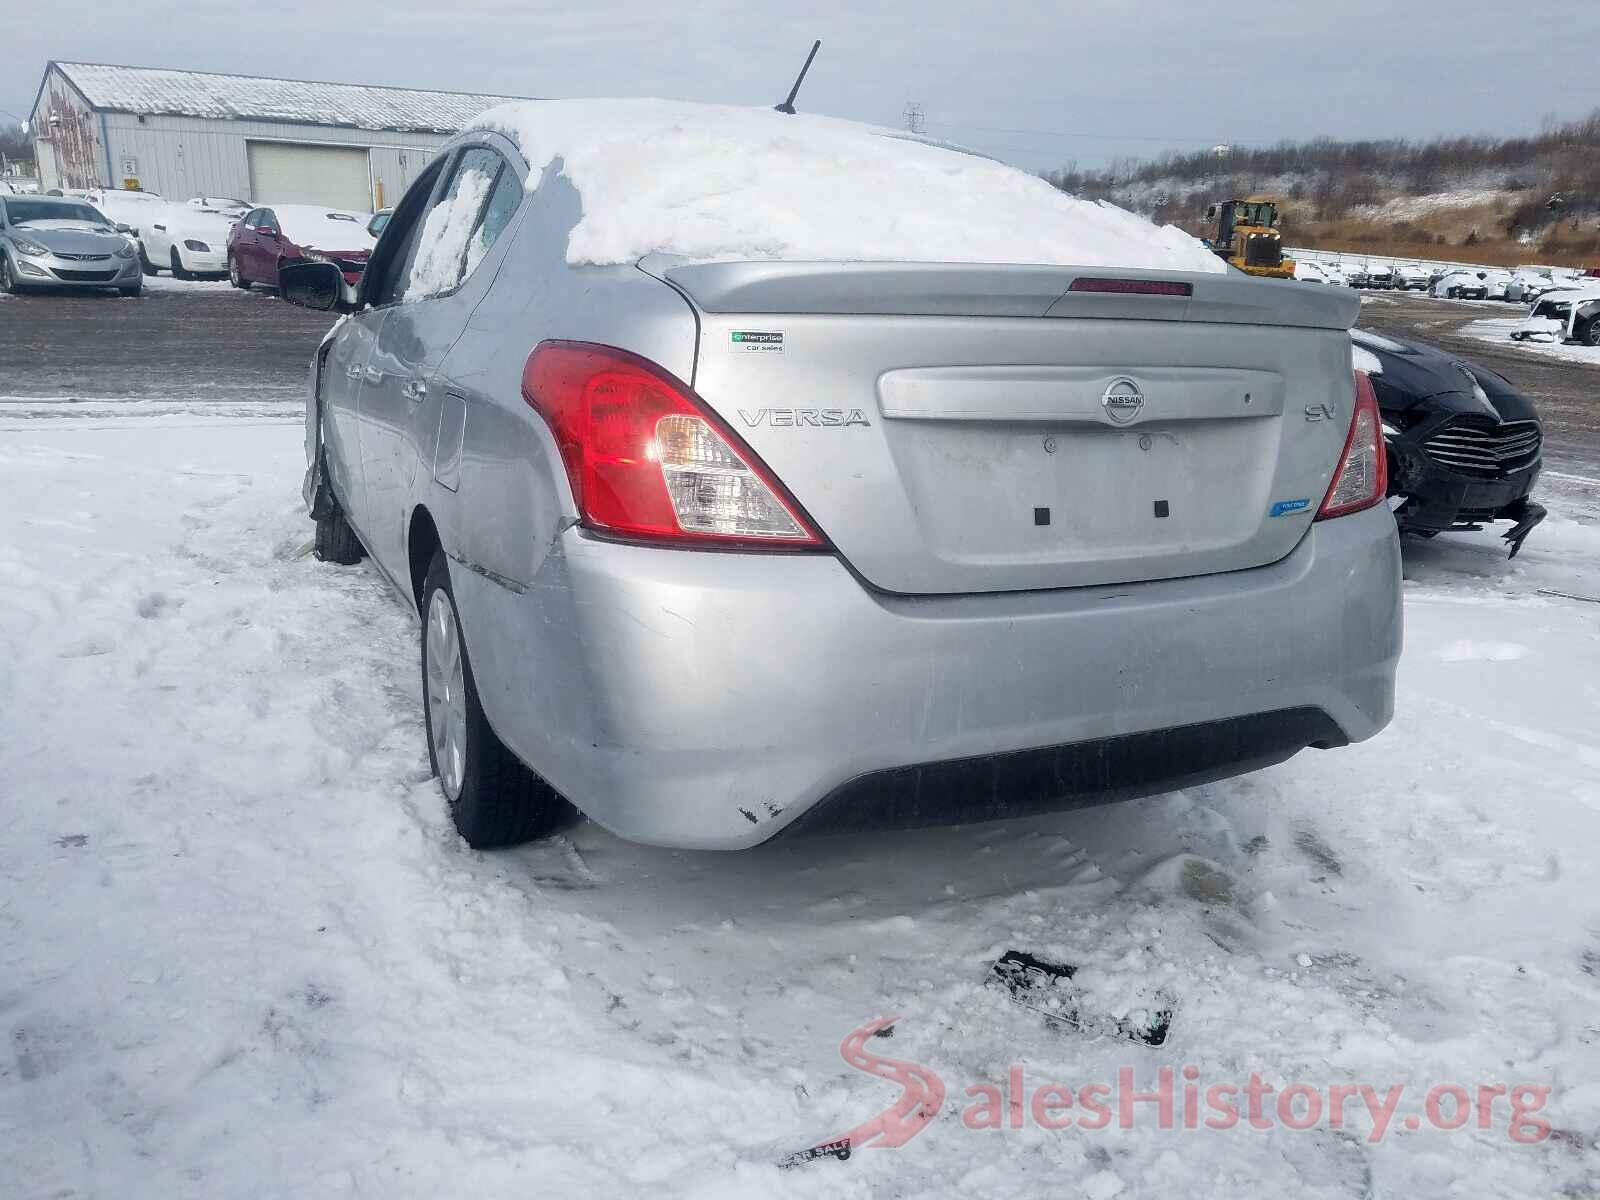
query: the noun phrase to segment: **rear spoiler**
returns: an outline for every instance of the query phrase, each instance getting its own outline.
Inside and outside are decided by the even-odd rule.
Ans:
[[[692,264],[674,256],[652,255],[638,262],[639,269],[672,285],[706,313],[883,315],[1142,319],[1250,324],[1347,330],[1360,314],[1360,297],[1351,292],[1286,280],[1252,278],[1237,272],[1199,273],[1132,270],[1098,266],[1074,267],[991,264],[754,261]]]

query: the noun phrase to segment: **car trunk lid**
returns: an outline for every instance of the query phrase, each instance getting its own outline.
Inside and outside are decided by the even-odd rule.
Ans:
[[[1006,591],[1134,582],[1249,568],[1286,556],[1305,533],[1332,476],[1348,429],[1352,400],[1349,327],[1359,307],[1357,298],[1279,281],[1141,271],[941,264],[650,264],[698,307],[702,328],[694,388],[770,466],[855,570],[876,588],[910,594]]]

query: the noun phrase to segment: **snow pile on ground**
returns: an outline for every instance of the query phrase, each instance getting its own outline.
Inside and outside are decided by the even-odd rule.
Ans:
[[[1515,317],[1504,319],[1486,319],[1473,322],[1459,329],[1460,335],[1481,341],[1509,345],[1513,344],[1527,352],[1564,361],[1600,365],[1600,347],[1589,347],[1575,343],[1523,340],[1511,344],[1509,335],[1523,327],[1526,317],[1524,312]]]
[[[910,139],[891,130],[815,115],[788,116],[769,110],[648,100],[536,101],[502,106],[483,114],[474,124],[504,132],[516,140],[533,169],[528,186],[536,187],[543,167],[557,160],[580,194],[584,213],[569,242],[567,258],[573,264],[626,263],[657,251],[699,260],[753,259],[1029,263],[1221,272],[1225,266],[1195,239],[1173,227],[1160,227],[1115,206],[1075,199],[1033,176],[997,162]]]
[[[1591,1195],[1600,1184],[1593,1143],[1600,1130],[1600,782],[1600,481],[1561,477],[1544,485],[1554,514],[1509,564],[1492,534],[1444,537],[1409,548],[1406,649],[1394,726],[1371,743],[1146,801],[976,828],[783,842],[732,856],[628,846],[588,824],[513,852],[474,854],[457,840],[426,767],[413,622],[372,570],[315,563],[300,503],[301,431],[295,420],[218,419],[200,405],[124,420],[0,416],[0,710],[7,714],[0,744],[0,1195],[168,1200],[311,1196],[1028,1197]],[[1115,1016],[1172,997],[1178,1012],[1164,1047],[1051,1030],[982,980],[1008,947],[1075,964],[1096,1009]],[[779,1170],[778,1158],[862,1124],[902,1095],[894,1079],[847,1067],[838,1049],[848,1033],[889,1015],[901,1019],[870,1051],[937,1075],[946,1093],[931,1123],[906,1144]],[[1158,1101],[1132,1101],[1125,1129],[1112,1092],[1110,1126],[1046,1130],[1009,1092],[1052,1084],[1156,1092],[1164,1069],[1175,1074],[1175,1127],[1162,1128]],[[1201,1088],[1266,1084],[1265,1127],[1182,1128],[1189,1067]],[[1320,1117],[1298,1132],[1278,1117],[1280,1091],[1319,1088]],[[1381,1130],[1353,1089],[1339,1130],[1329,1126],[1329,1089],[1367,1086],[1390,1108]],[[1518,1141],[1509,1093],[1493,1093],[1481,1128],[1478,1087],[1532,1087]],[[971,1128],[986,1087],[1005,1095],[998,1128]],[[1429,1108],[1431,1086],[1468,1090],[1460,1129],[1451,1090]]]

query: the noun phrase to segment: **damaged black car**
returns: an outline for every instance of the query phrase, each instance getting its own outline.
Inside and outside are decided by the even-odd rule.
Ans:
[[[1546,509],[1529,498],[1541,468],[1542,428],[1533,403],[1501,375],[1434,347],[1354,329],[1352,336],[1356,368],[1370,374],[1381,412],[1387,448],[1390,503],[1401,533],[1427,538],[1449,531],[1476,531],[1493,522],[1511,522],[1504,536],[1514,558],[1528,534],[1545,518]]]

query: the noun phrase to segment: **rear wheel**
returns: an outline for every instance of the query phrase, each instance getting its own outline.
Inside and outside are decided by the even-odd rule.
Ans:
[[[191,278],[190,274],[183,265],[178,250],[174,246],[170,253],[170,261],[171,273],[175,279],[184,280]]]
[[[335,503],[328,515],[317,519],[313,554],[321,561],[350,566],[360,561],[365,555],[365,549],[340,508]]]
[[[228,265],[228,276],[232,286],[241,290],[249,290],[251,282],[242,275],[239,264],[235,256],[231,253],[227,257]]]
[[[444,554],[436,551],[428,571],[422,601],[421,662],[430,764],[438,778],[459,834],[475,849],[518,844],[551,831],[570,818],[572,810],[557,792],[521,763],[497,738],[484,716],[466,649]]]

